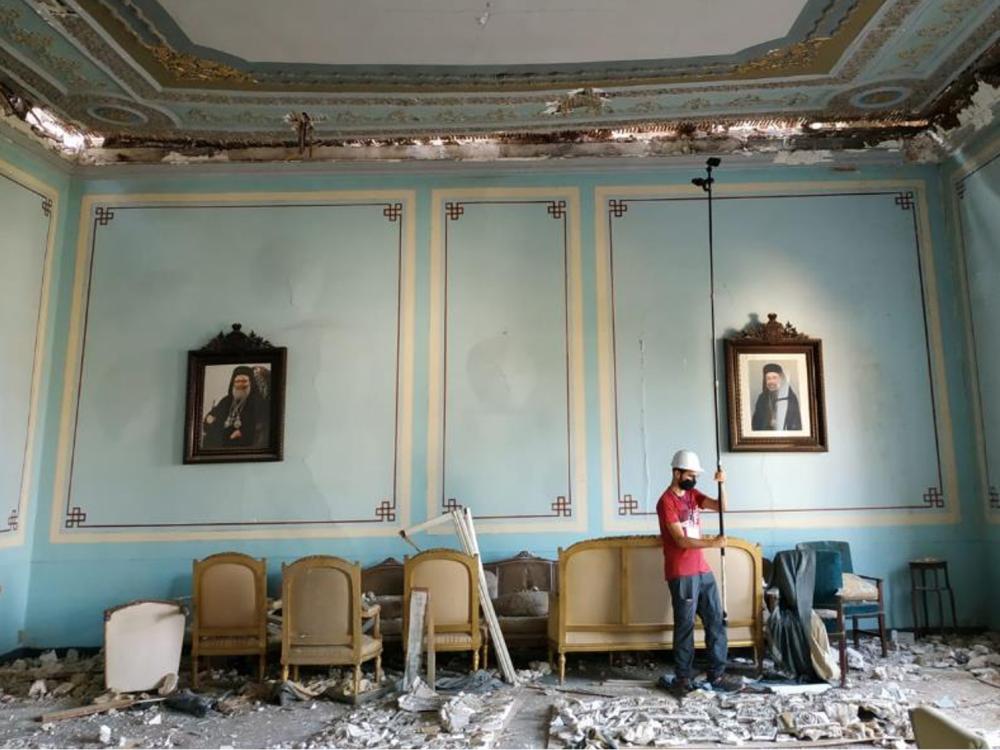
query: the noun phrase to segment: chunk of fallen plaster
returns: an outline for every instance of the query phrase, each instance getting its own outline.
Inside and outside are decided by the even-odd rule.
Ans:
[[[45,652],[40,655],[39,660],[40,664],[44,666],[58,662],[58,658],[54,650],[50,650]]]
[[[30,687],[28,695],[32,698],[42,697],[46,695],[48,691],[45,680],[41,679],[34,681]]]
[[[51,692],[51,697],[59,697],[68,694],[77,686],[72,682],[63,682],[53,689]]]

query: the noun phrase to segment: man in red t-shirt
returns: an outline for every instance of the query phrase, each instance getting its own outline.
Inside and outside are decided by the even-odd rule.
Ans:
[[[725,473],[720,469],[714,479],[721,486],[718,500],[706,496],[695,488],[697,476],[702,470],[698,456],[693,451],[681,450],[672,457],[672,482],[658,501],[657,512],[663,544],[665,577],[671,594],[674,618],[673,644],[675,676],[672,682],[665,676],[660,678],[659,684],[681,694],[691,689],[694,642],[695,614],[702,619],[709,659],[708,680],[715,689],[732,690],[740,688],[738,683],[724,675],[727,658],[727,637],[723,611],[715,579],[702,552],[704,548],[725,547],[726,537],[702,538],[700,516],[701,510],[726,511]]]

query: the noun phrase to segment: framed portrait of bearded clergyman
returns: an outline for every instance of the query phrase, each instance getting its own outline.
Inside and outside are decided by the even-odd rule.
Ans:
[[[187,402],[185,428],[184,463],[279,461],[283,459],[283,437],[286,348],[274,346],[254,333],[244,334],[240,324],[234,324],[230,333],[221,333],[202,349],[188,352]]]
[[[769,314],[767,323],[753,322],[725,342],[730,446],[731,451],[794,451],[821,452],[828,451],[822,358],[822,342],[800,333],[790,323],[780,324],[775,314]]]

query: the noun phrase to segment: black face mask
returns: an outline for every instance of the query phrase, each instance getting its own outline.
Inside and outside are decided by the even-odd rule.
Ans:
[[[691,490],[695,487],[697,482],[696,478],[689,478],[683,480],[679,482],[679,486],[686,491]]]

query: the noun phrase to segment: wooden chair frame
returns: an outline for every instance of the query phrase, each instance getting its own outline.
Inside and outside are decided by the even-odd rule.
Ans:
[[[381,683],[382,675],[381,659],[382,647],[379,626],[379,607],[375,607],[365,610],[361,600],[361,568],[359,564],[350,562],[338,557],[323,555],[314,555],[298,559],[292,563],[282,565],[282,599],[283,607],[281,651],[282,679],[288,680],[290,665],[294,671],[294,678],[298,680],[299,665],[310,665],[353,666],[354,695],[357,696],[360,688],[361,664],[374,658],[376,681]],[[295,655],[295,645],[291,641],[291,635],[295,632],[294,609],[290,604],[295,598],[294,575],[314,569],[330,569],[345,572],[350,582],[351,657],[347,659],[304,657]],[[372,637],[378,641],[378,650],[373,654],[363,656],[363,636],[362,621],[367,616],[375,619]]]
[[[484,635],[479,619],[480,610],[478,568],[477,558],[452,549],[437,548],[424,551],[412,557],[404,557],[404,583],[402,643],[405,653],[408,633],[410,591],[413,587],[413,572],[418,565],[429,560],[449,560],[461,563],[466,569],[469,582],[469,624],[448,624],[434,623],[434,633],[468,633],[471,637],[471,645],[427,643],[427,651],[448,652],[472,651],[472,671],[479,669],[480,650],[483,651],[483,663],[485,667],[487,656],[487,639]],[[429,598],[433,601],[433,591]]]
[[[200,656],[216,656],[255,655],[259,656],[258,679],[262,681],[266,675],[267,632],[266,558],[259,559],[237,552],[225,552],[212,555],[201,560],[193,560],[193,587],[192,602],[193,608],[191,654],[192,664],[192,687],[198,688],[198,664]],[[254,624],[242,628],[222,627],[210,627],[201,625],[202,577],[212,568],[220,564],[239,565],[247,568],[253,574],[256,615]],[[202,643],[202,639],[211,637],[230,638],[251,637],[256,639],[256,645],[227,644],[217,645]]]

